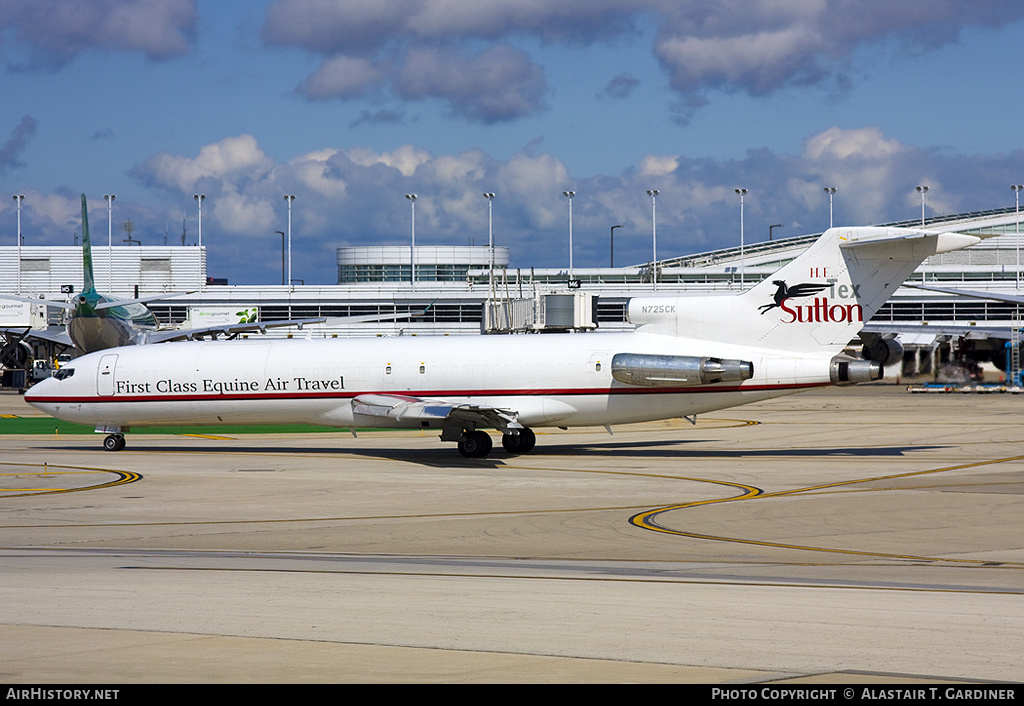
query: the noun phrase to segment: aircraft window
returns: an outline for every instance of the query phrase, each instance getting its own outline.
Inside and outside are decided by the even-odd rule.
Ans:
[[[419,367],[419,372],[420,374],[424,374],[425,372],[425,366],[421,364]]]
[[[387,365],[385,370],[386,374],[390,375],[392,371],[391,365]]]
[[[54,377],[59,380],[63,380],[70,377],[74,374],[75,370],[74,368],[63,368],[55,371]]]
[[[602,366],[600,362],[596,362],[595,367],[595,371],[600,371]]]

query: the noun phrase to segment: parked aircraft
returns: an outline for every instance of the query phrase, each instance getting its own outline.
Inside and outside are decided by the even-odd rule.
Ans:
[[[1021,346],[1020,336],[1009,326],[946,324],[924,324],[889,323],[885,324],[870,324],[861,332],[861,338],[868,345],[874,345],[879,338],[892,339],[901,334],[931,335],[937,340],[958,340],[957,354],[967,361],[978,363],[990,362],[1001,372],[1018,376],[1013,384],[1020,385],[1024,376],[1021,370],[1011,370],[1012,348]],[[904,286],[926,291],[1017,305],[1018,309],[1024,304],[1024,295],[921,284],[908,284]],[[898,341],[892,340],[890,345],[895,348],[899,347]]]
[[[323,321],[319,319],[292,321],[259,322],[184,329],[173,328],[161,329],[155,315],[145,306],[146,302],[165,300],[178,294],[165,294],[127,300],[98,293],[95,289],[86,197],[83,193],[81,199],[84,290],[70,302],[36,299],[4,294],[0,298],[24,301],[65,309],[71,312],[65,334],[55,334],[23,328],[0,329],[11,346],[35,338],[64,347],[73,347],[80,353],[87,353],[121,346],[189,339],[206,336],[228,335],[265,330],[269,326],[296,326]]]
[[[124,448],[124,432],[144,426],[289,423],[300,422],[342,427],[439,428],[441,441],[456,441],[464,457],[485,457],[493,443],[484,428],[499,430],[505,450],[521,454],[534,448],[536,427],[604,426],[694,415],[822,386],[878,380],[888,351],[884,342],[871,360],[845,356],[844,347],[925,257],[977,243],[976,236],[891,228],[831,228],[796,259],[749,291],[729,296],[656,296],[631,299],[627,312],[635,332],[492,336],[188,342],[116,349],[83,356],[28,391],[24,398],[34,407],[65,420],[95,425],[109,451]]]

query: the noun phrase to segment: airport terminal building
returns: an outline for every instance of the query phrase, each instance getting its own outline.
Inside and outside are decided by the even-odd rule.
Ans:
[[[164,326],[198,326],[247,320],[325,319],[302,328],[267,329],[267,336],[457,335],[462,334],[627,330],[626,305],[630,297],[658,294],[737,292],[754,285],[797,256],[820,235],[816,233],[683,256],[625,267],[577,269],[571,275],[563,268],[512,268],[509,247],[465,246],[418,246],[414,256],[409,246],[342,247],[337,250],[338,282],[333,285],[231,285],[208,280],[205,248],[190,246],[93,246],[93,260],[97,291],[125,298],[179,294],[149,305]],[[968,249],[931,257],[906,283],[1020,294],[1022,257],[1016,210],[1010,208],[925,219],[926,228],[997,234]],[[904,285],[870,322],[907,328],[901,338],[911,354],[905,362],[912,372],[932,366],[936,351],[951,338],[937,333],[910,333],[914,325],[977,327],[979,332],[992,327],[1015,327],[1020,314],[1017,305],[925,291]],[[0,246],[0,291],[29,297],[68,300],[82,288],[82,248],[69,246]],[[62,309],[17,304],[8,300],[0,317],[0,325],[61,326]],[[978,335],[970,345],[983,348],[987,337]],[[886,225],[921,226],[921,220]]]

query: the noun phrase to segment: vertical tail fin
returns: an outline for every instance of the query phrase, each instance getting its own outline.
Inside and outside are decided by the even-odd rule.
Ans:
[[[82,236],[83,258],[84,292],[95,292],[90,236],[88,223],[87,206],[86,197],[84,193],[81,196],[82,218]]]
[[[671,307],[671,316],[663,314],[643,320],[644,301],[648,311],[657,312],[659,307],[650,305],[653,300],[633,300],[630,304],[630,321],[650,325],[653,331],[714,341],[797,352],[840,352],[905,280],[928,256],[976,244],[981,238],[964,234],[881,227],[831,228],[797,258],[740,296],[679,297],[659,308],[666,312]]]
[[[759,343],[767,347],[804,351],[830,349],[837,352],[847,345],[921,263],[931,255],[961,248],[980,242],[978,237],[954,233],[879,227],[852,227],[828,230],[802,255],[740,297],[756,316],[750,316],[750,330],[759,334]]]

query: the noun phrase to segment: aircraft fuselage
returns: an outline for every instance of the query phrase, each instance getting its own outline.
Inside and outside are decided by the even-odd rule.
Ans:
[[[335,426],[438,427],[442,424],[398,418],[360,418],[353,400],[363,395],[378,394],[465,402],[515,410],[520,423],[527,426],[611,425],[676,417],[720,409],[830,383],[829,355],[799,355],[658,335],[654,334],[577,334],[452,337],[418,337],[216,342],[181,342],[104,351],[77,358],[73,377],[43,381],[25,396],[36,407],[67,420],[120,428],[154,425],[308,423]],[[753,363],[753,377],[738,383],[651,387],[622,384],[611,376],[611,360],[616,353],[660,353],[674,356],[707,355],[710,347],[719,358],[743,357]]]
[[[83,293],[78,296],[73,315],[67,325],[68,335],[79,351],[90,352],[130,345],[136,342],[140,334],[158,329],[158,323],[152,312],[142,304],[130,303],[98,309],[97,305],[117,301],[92,291]]]

